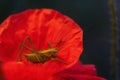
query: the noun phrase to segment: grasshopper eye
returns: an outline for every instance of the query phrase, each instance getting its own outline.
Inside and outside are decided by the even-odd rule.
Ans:
[[[53,48],[52,47],[51,52],[53,51],[54,52],[58,52],[58,48]]]

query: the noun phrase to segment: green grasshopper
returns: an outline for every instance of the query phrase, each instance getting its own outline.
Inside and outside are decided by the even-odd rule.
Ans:
[[[66,64],[67,63],[57,57],[58,48],[51,48],[51,44],[56,44],[60,43],[60,41],[58,42],[52,42],[48,43],[48,45],[49,49],[45,50],[43,50],[37,51],[32,42],[32,41],[28,35],[24,40],[22,44],[21,45],[18,58],[17,57],[17,62],[19,58],[20,61],[22,61],[22,57],[21,59],[22,55],[22,52],[23,48],[27,48],[26,49],[31,51],[32,52],[28,54],[24,54],[25,58],[29,61],[33,63],[44,63],[49,60],[57,60],[58,61]],[[32,48],[29,47],[25,45],[25,44],[27,40],[28,40]]]

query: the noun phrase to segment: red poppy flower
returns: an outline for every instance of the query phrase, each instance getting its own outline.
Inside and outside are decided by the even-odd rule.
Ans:
[[[3,62],[2,67],[2,71],[6,80],[105,80],[105,79],[98,77],[97,78],[95,67],[92,65],[83,65],[80,63],[75,63],[79,60],[79,56],[80,56],[83,49],[82,46],[82,34],[83,34],[82,30],[76,23],[66,16],[61,14],[58,12],[54,10],[48,9],[42,9],[40,10],[28,10],[24,12],[17,14],[15,14],[7,18],[0,26],[0,60]],[[44,52],[45,53],[47,49],[49,49],[47,52],[51,49],[50,48],[48,44],[50,42],[60,42],[50,46],[55,49],[58,48],[58,50],[55,54],[57,55],[58,60],[49,59],[42,62],[42,60],[43,59],[44,59],[45,54],[40,60],[39,58],[40,62],[36,64],[33,60],[33,64],[28,58],[24,56],[27,53],[31,54],[40,52],[39,54],[43,54],[42,52]],[[24,47],[22,52],[21,52],[20,48],[21,44],[28,38],[32,40],[29,43],[29,40],[24,43]],[[33,46],[32,47],[33,48],[31,51],[31,46],[30,43],[35,46],[35,50]],[[51,55],[52,59],[53,58],[57,56]],[[22,54],[20,57],[19,55],[20,51]],[[45,58],[46,58],[50,55],[47,54]],[[19,57],[20,61],[17,61]],[[30,48],[28,51],[28,47]],[[34,58],[36,57],[31,57]]]
[[[35,10],[28,10],[24,12],[12,15],[5,20],[0,26],[0,59],[3,63],[2,69],[6,79],[9,80],[48,80],[49,77],[54,74],[58,72],[68,68],[75,64],[78,60],[80,55],[81,55],[83,49],[82,44],[82,36],[83,32],[81,28],[72,20],[66,16],[61,14],[58,12],[54,10],[48,9],[40,9],[42,10],[37,9]],[[39,51],[49,49],[48,44],[50,42],[56,42],[60,41],[60,43],[55,45],[55,44],[51,46],[54,48],[58,47],[57,48],[59,49],[57,53],[56,53],[59,59],[63,61],[64,62],[61,62],[57,60],[52,60],[52,59],[45,61],[44,65],[43,63],[41,63],[35,64],[28,60],[24,55],[24,54],[29,53],[31,54],[32,52],[31,51],[24,48],[22,52],[22,62],[16,62],[16,58],[18,57],[20,50],[20,46],[27,36],[29,36],[32,41],[32,42],[38,52]],[[31,44],[30,46],[28,41],[24,44],[28,46],[26,47],[31,47]]]

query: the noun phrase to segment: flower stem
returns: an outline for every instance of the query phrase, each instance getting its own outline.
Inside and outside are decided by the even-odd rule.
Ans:
[[[117,73],[117,66],[116,62],[117,56],[117,27],[116,16],[115,9],[114,0],[109,0],[109,2],[111,14],[112,22],[111,20],[112,24],[112,56],[111,54],[112,58],[112,76],[113,80],[116,80],[117,76],[116,77]]]

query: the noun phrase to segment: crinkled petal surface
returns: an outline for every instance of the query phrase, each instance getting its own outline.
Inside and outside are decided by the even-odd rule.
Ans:
[[[7,64],[6,62],[12,61],[16,61],[16,59],[18,55],[20,46],[23,41],[26,37],[26,36],[30,36],[31,39],[33,43],[37,50],[46,49],[48,49],[48,43],[51,42],[56,42],[61,41],[61,43],[56,46],[60,49],[59,50],[57,54],[60,59],[64,60],[67,64],[64,64],[60,62],[56,61],[50,60],[43,64],[39,64],[40,67],[41,65],[44,69],[43,70],[49,71],[53,70],[52,71],[51,73],[55,73],[60,71],[66,68],[68,68],[77,62],[81,54],[83,49],[82,42],[82,37],[83,33],[81,28],[71,19],[64,15],[54,10],[50,9],[41,9],[31,10],[31,9],[20,13],[9,16],[0,26],[0,59],[3,63]],[[23,50],[23,54],[31,52],[25,49]],[[23,55],[22,58],[25,63],[26,61]],[[54,46],[52,47],[57,47],[55,46]],[[32,65],[37,65],[35,64],[34,64]],[[31,76],[33,74],[32,72]],[[11,64],[10,62],[9,64]],[[27,65],[26,67],[28,67]],[[11,69],[13,69],[12,67]]]

